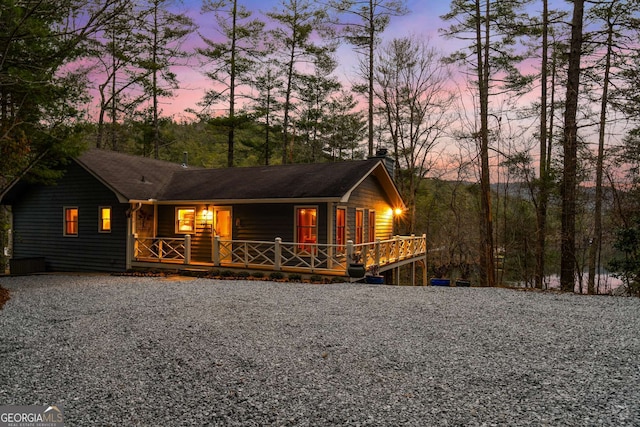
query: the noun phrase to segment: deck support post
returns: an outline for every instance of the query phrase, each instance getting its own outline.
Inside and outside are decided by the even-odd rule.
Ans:
[[[185,235],[184,241],[185,249],[184,264],[190,264],[191,260],[191,235]]]
[[[281,270],[281,247],[282,239],[279,237],[275,239],[274,256],[274,268],[277,272]]]

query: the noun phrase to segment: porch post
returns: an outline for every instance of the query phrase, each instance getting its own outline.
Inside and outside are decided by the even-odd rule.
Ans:
[[[189,264],[191,260],[191,235],[186,234],[184,239],[185,245],[185,251],[184,264]]]
[[[375,257],[375,264],[379,266],[380,266],[381,257],[380,256],[380,246],[381,242],[380,239],[377,239],[375,243],[374,251]]]
[[[346,250],[347,262],[347,266],[353,259],[354,248],[354,244],[352,240],[348,240],[346,244]]]
[[[215,236],[212,241],[212,257],[213,263],[216,267],[220,266],[220,238],[219,236]]]
[[[275,239],[274,254],[274,268],[277,272],[281,270],[281,245],[282,239],[278,237]]]
[[[396,263],[400,258],[401,252],[401,246],[400,248],[401,243],[401,239],[399,235],[396,235],[395,238],[396,243],[395,246],[395,259]]]

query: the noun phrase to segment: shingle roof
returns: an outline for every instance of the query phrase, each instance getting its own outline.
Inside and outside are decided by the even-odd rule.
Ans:
[[[296,164],[258,167],[190,170],[177,171],[158,199],[161,200],[228,200],[330,198],[340,198],[349,191],[379,163],[379,158],[374,160],[309,164]]]
[[[145,200],[157,197],[170,180],[175,172],[185,170],[182,166],[178,164],[149,158],[125,154],[112,151],[97,149],[90,149],[77,158],[77,162],[117,193],[128,200]]]
[[[243,202],[292,199],[330,199],[339,200],[349,193],[372,172],[382,180],[382,185],[394,201],[402,202],[393,183],[386,173],[380,159],[326,163],[277,165],[273,166],[229,168],[214,169],[186,168],[178,164],[98,149],[90,149],[76,159],[79,164],[114,191],[123,202],[148,200],[167,201],[234,201]]]

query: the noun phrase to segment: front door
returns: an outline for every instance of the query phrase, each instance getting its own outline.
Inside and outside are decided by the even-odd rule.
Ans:
[[[232,208],[228,206],[214,207],[214,233],[220,240],[220,260],[229,260],[231,255],[232,247]]]

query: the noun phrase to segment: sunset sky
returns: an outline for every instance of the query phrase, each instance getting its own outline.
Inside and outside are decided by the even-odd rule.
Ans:
[[[443,41],[438,33],[439,28],[445,26],[439,17],[449,11],[449,1],[441,1],[410,0],[406,3],[411,12],[407,16],[393,17],[389,26],[383,35],[383,40],[390,40],[396,37],[415,35],[430,37],[432,45],[441,48],[452,43]],[[162,103],[165,115],[173,115],[177,118],[191,116],[183,114],[186,108],[194,108],[212,82],[204,76],[197,59],[192,58],[187,66],[181,66],[176,69],[181,86],[180,90],[175,92],[175,97]],[[212,26],[213,14],[200,14],[201,0],[187,0],[181,4],[180,9],[192,17],[199,27],[199,31],[206,35],[212,35],[214,30]],[[338,78],[345,83],[345,89],[349,88],[349,82],[353,80],[354,67],[356,63],[356,58],[350,46],[344,45],[338,52],[339,65],[334,74]],[[241,4],[254,11],[254,17],[262,17],[263,12],[270,11],[279,4],[280,0],[241,0]],[[201,46],[202,42],[198,34],[193,34],[185,44],[185,47]]]

